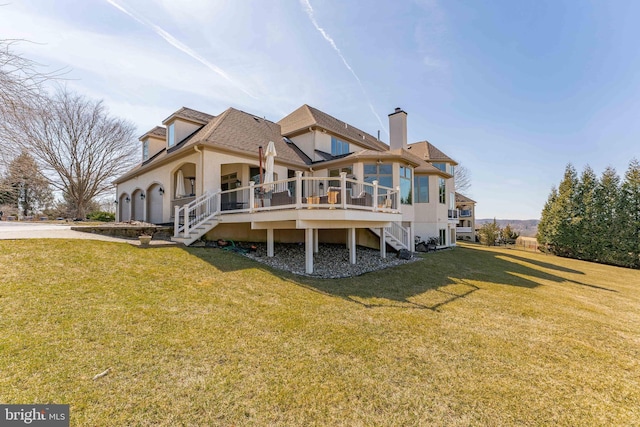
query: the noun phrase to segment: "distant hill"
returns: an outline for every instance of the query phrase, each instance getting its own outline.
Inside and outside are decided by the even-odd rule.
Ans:
[[[522,220],[496,219],[496,223],[502,228],[509,224],[510,224],[511,228],[517,232],[524,237],[535,237],[537,233],[537,229],[539,221],[538,219]],[[482,224],[489,223],[493,222],[493,218],[489,219],[475,219],[476,227],[480,227]]]

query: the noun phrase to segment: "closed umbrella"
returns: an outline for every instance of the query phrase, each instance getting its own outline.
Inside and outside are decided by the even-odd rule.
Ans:
[[[266,165],[265,168],[265,174],[264,183],[267,184],[274,182],[274,159],[277,154],[276,151],[274,142],[270,141],[267,146],[265,153],[265,161]],[[273,185],[264,185],[265,191],[270,191],[273,189]]]
[[[176,182],[176,186],[175,199],[183,197],[186,193],[184,183],[184,176],[182,170],[179,170],[177,174]]]

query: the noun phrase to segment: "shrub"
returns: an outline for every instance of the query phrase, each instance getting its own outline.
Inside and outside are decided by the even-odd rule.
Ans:
[[[94,221],[108,222],[112,222],[115,221],[115,214],[113,213],[102,211],[96,211],[87,215],[87,219]]]

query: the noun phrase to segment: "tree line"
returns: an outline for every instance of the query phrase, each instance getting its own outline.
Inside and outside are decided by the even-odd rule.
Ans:
[[[640,268],[640,163],[636,158],[630,162],[623,180],[619,177],[615,169],[608,166],[598,178],[590,166],[585,167],[580,177],[571,163],[567,165],[562,180],[557,188],[553,187],[542,212],[537,236],[538,242],[551,252],[561,256],[627,267]]]
[[[11,212],[21,216],[32,215],[54,208],[68,216],[83,219],[96,206],[97,200],[113,190],[112,180],[131,168],[137,147],[135,143],[135,126],[127,121],[110,115],[102,101],[95,101],[74,93],[61,84],[61,72],[43,73],[39,65],[17,53],[16,48],[20,41],[10,40],[0,40],[0,145],[0,209],[7,213]]]

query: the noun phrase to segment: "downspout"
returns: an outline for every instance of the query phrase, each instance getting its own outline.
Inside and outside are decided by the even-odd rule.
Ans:
[[[194,147],[195,152],[200,153],[200,165],[201,169],[200,178],[200,187],[199,187],[201,192],[200,195],[204,194],[204,155],[203,151],[200,150],[196,144]]]

